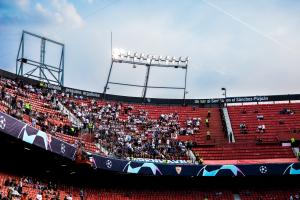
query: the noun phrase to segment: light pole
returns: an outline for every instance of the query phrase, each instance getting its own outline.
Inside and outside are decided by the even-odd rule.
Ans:
[[[224,95],[225,99],[224,98],[224,102],[225,108],[227,106],[226,101],[227,96],[226,92],[226,88],[224,87],[220,89],[225,92],[221,95]]]

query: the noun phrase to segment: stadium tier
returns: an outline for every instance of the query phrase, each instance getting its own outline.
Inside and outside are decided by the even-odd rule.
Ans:
[[[262,138],[263,142],[278,144],[280,142],[286,141],[290,141],[291,137],[299,139],[299,135],[300,127],[300,115],[298,114],[300,111],[300,104],[297,103],[293,104],[274,104],[258,105],[254,105],[232,106],[228,107],[229,112],[232,126],[235,133],[235,137],[237,142],[241,143],[245,142],[246,143],[251,142],[258,138]],[[264,125],[265,129],[261,131],[259,130],[259,126],[261,126]],[[240,126],[241,124],[245,124],[247,126],[242,130]]]
[[[197,106],[158,105],[129,103],[118,101],[111,101],[74,95],[56,90],[50,90],[41,85],[34,86],[23,81],[15,81],[11,79],[1,77],[1,110],[23,121],[36,128],[46,132],[71,144],[83,146],[84,150],[93,153],[121,158],[146,158],[170,160],[186,160],[193,163],[203,162],[207,164],[265,163],[279,163],[298,162],[296,157],[290,146],[284,146],[282,142],[289,142],[292,137],[297,139],[300,125],[299,119],[300,104],[295,103],[285,104],[252,105],[236,106],[227,106],[231,123],[235,142],[229,142],[226,130],[227,126],[222,115],[222,109],[215,107],[202,108]],[[285,110],[292,113],[284,113]],[[246,126],[241,129],[241,125]],[[263,129],[258,128],[263,125]]]
[[[2,153],[4,171],[0,168],[0,191],[2,196],[13,196],[18,193],[25,195],[24,199],[62,199],[120,200],[165,199],[191,199],[215,200],[224,199],[260,199],[275,200],[288,199],[292,195],[296,200],[299,195],[299,191],[296,186],[273,190],[272,185],[267,189],[233,186],[214,187],[217,182],[223,183],[232,182],[232,179],[222,180],[216,178],[231,177],[266,177],[271,176],[291,177],[300,173],[300,167],[297,156],[300,126],[300,103],[292,103],[245,105],[229,105],[225,106],[224,102],[213,104],[205,103],[200,105],[158,104],[133,101],[126,101],[126,97],[110,98],[88,97],[74,89],[64,89],[26,78],[17,78],[7,72],[2,72],[0,82],[1,99],[0,104],[0,152],[7,151],[7,155]],[[119,183],[121,187],[108,187],[116,182],[118,178],[129,174],[152,175],[149,177],[189,177],[191,180],[177,179],[173,184],[179,189],[164,187],[166,182],[158,180],[157,187],[152,189],[152,180],[138,189],[140,180],[134,180],[130,188],[124,188],[128,180]],[[54,174],[53,178],[60,183],[54,184],[47,179],[39,180],[45,172]],[[16,168],[15,172],[28,161],[19,175],[15,175],[13,170],[7,173],[7,168]],[[193,185],[193,177],[203,177],[201,186]],[[34,178],[25,175],[27,170],[32,174],[41,173]],[[216,177],[209,185],[204,177]],[[68,182],[60,181],[65,176],[73,181]],[[187,181],[186,187],[179,185],[180,181]],[[20,143],[18,148],[14,138],[18,138]],[[23,158],[13,164],[18,155]],[[103,187],[97,186],[98,180],[102,181]],[[72,178],[77,172],[78,178]],[[108,173],[115,173],[119,176],[112,175]],[[249,180],[255,184],[256,180]],[[53,155],[59,156],[52,159]],[[94,187],[89,186],[94,182]],[[105,183],[111,178],[111,182]],[[81,198],[80,193],[85,194]],[[168,180],[167,184],[173,182]],[[87,176],[86,180],[81,182]]]
[[[35,199],[50,199],[85,200],[231,200],[236,199],[245,200],[287,200],[291,198],[295,199],[299,199],[299,188],[295,187],[290,189],[283,190],[283,189],[274,190],[266,189],[268,190],[254,189],[242,189],[230,190],[222,189],[224,190],[214,189],[202,190],[200,189],[196,190],[192,189],[186,190],[177,190],[177,191],[165,189],[154,190],[148,189],[103,189],[88,187],[82,188],[68,184],[59,184],[51,181],[29,176],[19,176],[2,173],[0,175],[0,194],[3,200],[7,197],[10,199]]]

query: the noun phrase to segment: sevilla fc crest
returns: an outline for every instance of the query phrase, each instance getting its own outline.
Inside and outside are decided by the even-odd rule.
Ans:
[[[178,175],[179,174],[180,174],[182,170],[182,167],[178,166],[176,166],[175,169]]]

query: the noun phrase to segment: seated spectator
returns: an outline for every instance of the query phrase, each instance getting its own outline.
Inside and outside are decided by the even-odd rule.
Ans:
[[[283,108],[285,109],[283,109],[278,113],[282,114],[286,114],[293,115],[296,113],[291,109]]]
[[[246,127],[245,123],[241,123],[240,125],[240,129],[245,129]]]
[[[241,112],[242,114],[246,114],[247,112],[245,108],[243,108]]]
[[[31,121],[32,127],[36,127],[36,119],[33,117],[31,117]]]
[[[204,159],[200,157],[198,161],[198,162],[200,165],[204,164]]]
[[[38,192],[36,196],[36,200],[42,200],[43,199],[42,196],[42,192],[40,192],[42,191]]]
[[[262,115],[257,115],[257,119],[259,120],[263,120],[264,118],[264,116]]]
[[[292,138],[290,139],[291,143],[291,147],[293,147],[293,148],[298,146],[298,144],[295,138]]]
[[[287,109],[287,113],[290,115],[294,115],[296,113],[291,109]]]
[[[290,194],[289,200],[294,200],[293,195],[294,194]]]
[[[245,122],[244,122],[240,124],[240,132],[243,133],[247,133],[247,128]]]
[[[258,125],[257,130],[257,132],[264,133],[265,131],[265,125]]]
[[[262,143],[262,139],[261,138],[257,138],[257,144],[261,144]]]
[[[209,129],[206,134],[206,139],[209,140],[211,139],[211,135]]]
[[[208,110],[207,116],[209,119],[211,115],[211,111],[209,110]]]

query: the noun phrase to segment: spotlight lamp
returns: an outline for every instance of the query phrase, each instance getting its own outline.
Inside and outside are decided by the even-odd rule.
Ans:
[[[119,52],[120,52],[120,56],[121,58],[125,57],[126,53],[124,49],[120,49]]]
[[[139,59],[139,55],[136,51],[134,54],[134,59]]]
[[[188,92],[186,89],[187,72],[188,66],[189,57],[185,57],[181,56],[179,57],[173,56],[157,55],[126,51],[122,49],[117,48],[112,50],[112,54],[111,65],[108,76],[105,88],[104,89],[103,94],[106,94],[106,90],[108,90],[108,84],[111,84],[127,86],[140,87],[144,88],[142,95],[143,101],[145,100],[147,92],[147,88],[171,89],[184,90],[183,100],[183,105],[185,105],[185,97]],[[150,86],[148,85],[150,69],[154,67],[161,68],[177,69],[180,68],[185,70],[184,86],[180,87],[174,87]],[[125,64],[129,64],[132,68],[143,67],[147,67],[144,85],[135,85],[131,84],[114,82],[110,82],[110,77],[114,63]]]
[[[176,59],[174,56],[171,58],[171,62],[174,63],[175,63]]]
[[[115,50],[114,48],[112,52],[112,56],[114,59],[118,59],[120,57],[120,53],[119,49],[115,48]]]
[[[128,63],[134,65],[147,65],[151,64],[153,66],[164,67],[168,67],[181,68],[186,69],[188,64],[189,58],[190,57],[185,57],[179,56],[181,57],[172,56],[168,56],[156,55],[133,52],[129,51],[125,51],[124,49],[116,48],[112,50],[112,60],[116,62],[123,63]]]
[[[132,58],[131,52],[129,50],[127,53],[127,58]]]
[[[152,59],[152,55],[147,55],[147,62],[150,63]]]

